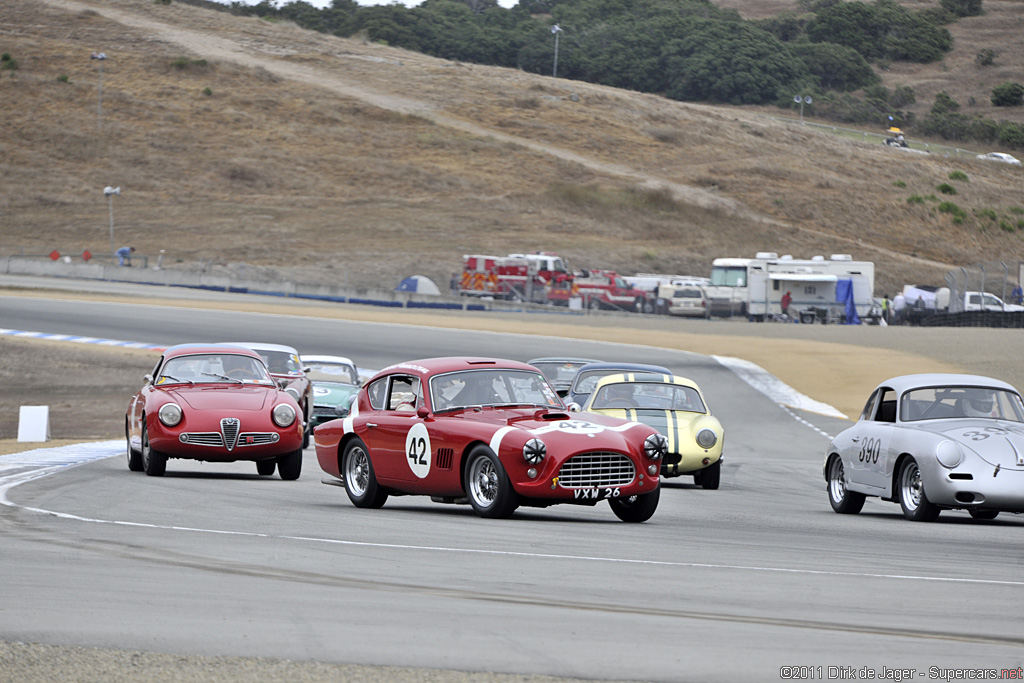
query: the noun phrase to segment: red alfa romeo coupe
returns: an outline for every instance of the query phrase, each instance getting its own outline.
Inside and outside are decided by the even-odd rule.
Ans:
[[[144,471],[151,476],[163,476],[168,458],[176,458],[215,462],[254,461],[259,475],[272,475],[277,468],[282,479],[293,480],[299,478],[302,461],[303,425],[297,402],[290,394],[280,389],[258,353],[249,349],[218,344],[185,344],[168,348],[139,392],[132,397],[126,415],[127,460],[130,471]]]
[[[510,516],[519,506],[545,507],[556,504],[594,505],[606,499],[619,520],[643,523],[655,513],[659,498],[660,467],[668,441],[654,429],[643,424],[601,415],[571,415],[539,369],[516,361],[475,358],[436,358],[398,363],[379,372],[361,388],[348,416],[319,425],[313,433],[320,468],[335,478],[324,482],[344,486],[354,506],[379,509],[391,495],[425,495],[440,503],[469,503],[481,517],[500,518]]]

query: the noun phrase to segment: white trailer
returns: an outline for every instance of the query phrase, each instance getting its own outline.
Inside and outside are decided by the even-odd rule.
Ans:
[[[813,311],[824,321],[840,319],[845,315],[845,305],[837,300],[837,288],[851,287],[854,306],[859,317],[865,318],[874,314],[874,262],[855,261],[848,254],[834,254],[828,259],[818,255],[810,259],[795,259],[769,252],[762,252],[752,259],[717,259],[713,262],[711,283],[706,289],[711,315],[744,315],[754,320],[763,320],[769,315],[781,312],[781,299],[787,291],[791,292],[791,315],[795,316],[801,311]],[[849,286],[840,283],[849,280]]]

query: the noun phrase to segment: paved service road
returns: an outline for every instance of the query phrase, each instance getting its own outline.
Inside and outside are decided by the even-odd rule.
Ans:
[[[322,485],[313,450],[307,450],[302,477],[296,483],[258,476],[251,464],[213,465],[169,461],[167,477],[155,478],[128,472],[123,456],[101,459],[8,488],[0,516],[0,639],[189,654],[215,654],[596,678],[691,681],[780,680],[780,673],[827,681],[830,667],[870,668],[880,679],[891,669],[912,668],[915,680],[929,679],[929,669],[1015,668],[1024,663],[1022,544],[1024,524],[1014,516],[978,523],[963,513],[945,513],[933,525],[906,522],[896,505],[870,500],[861,516],[836,516],[828,505],[820,469],[826,438],[846,422],[783,410],[708,357],[645,347],[340,321],[129,305],[0,298],[3,327],[159,343],[260,338],[297,346],[304,353],[345,353],[367,368],[430,355],[481,354],[523,359],[557,353],[663,364],[698,381],[728,431],[721,490],[704,491],[683,480],[669,480],[654,519],[640,526],[619,523],[606,505],[518,510],[511,520],[480,520],[468,507],[439,505],[420,498],[391,498],[382,510],[354,509],[341,488]]]

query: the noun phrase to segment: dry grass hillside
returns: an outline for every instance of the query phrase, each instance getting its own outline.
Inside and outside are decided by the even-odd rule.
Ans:
[[[444,284],[464,253],[502,253],[542,249],[561,253],[574,265],[707,275],[712,257],[768,250],[803,256],[841,252],[877,262],[880,289],[908,282],[938,282],[947,269],[984,260],[1019,258],[1024,238],[1022,169],[977,160],[910,154],[774,120],[761,111],[695,105],[511,70],[463,64],[176,3],[164,5],[147,0],[4,0],[0,5],[0,50],[18,61],[18,69],[0,71],[3,123],[0,132],[0,254],[110,253],[108,203],[101,190],[109,184],[123,189],[113,201],[116,241],[150,257],[165,249],[168,267],[243,263],[291,277],[393,287],[404,274],[423,273]],[[992,18],[1021,17],[1019,3],[986,1]],[[968,214],[960,226],[936,208],[941,200],[953,200]],[[891,78],[923,89],[929,80],[895,68]],[[88,57],[103,50],[102,118],[98,117],[99,63]],[[949,198],[935,189],[946,182],[958,192]],[[963,171],[968,180],[948,180],[952,171]]]

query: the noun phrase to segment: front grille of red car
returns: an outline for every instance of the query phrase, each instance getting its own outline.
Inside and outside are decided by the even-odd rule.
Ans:
[[[184,433],[178,438],[181,442],[199,446],[218,447],[224,447],[224,437],[218,432],[206,432],[204,433]],[[238,435],[236,447],[240,448],[248,446],[271,444],[279,441],[280,435],[273,432],[268,433],[242,433]]]
[[[240,420],[237,418],[222,418],[220,423],[226,449],[230,452],[235,448],[240,430]]]
[[[560,469],[558,483],[561,488],[582,488],[620,486],[632,483],[637,473],[632,461],[623,454],[611,452],[591,452],[574,456],[564,463]]]
[[[223,447],[223,439],[220,433],[214,432],[205,432],[203,433],[185,433],[180,435],[179,440],[185,443],[202,446]]]

